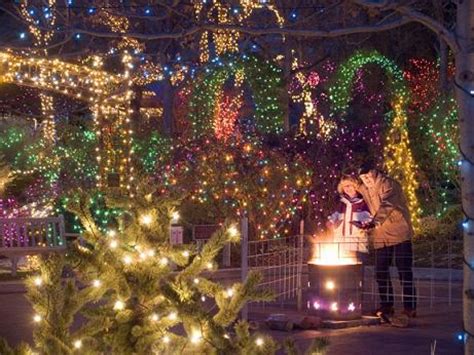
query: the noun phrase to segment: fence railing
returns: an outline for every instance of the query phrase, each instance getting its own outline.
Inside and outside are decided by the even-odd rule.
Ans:
[[[17,266],[18,258],[23,256],[42,253],[59,250],[64,250],[66,246],[64,220],[62,214],[58,217],[40,218],[0,218],[0,255],[6,256],[11,259],[12,267],[12,274],[15,275]]]
[[[307,236],[299,235],[275,239],[248,241],[248,234],[242,227],[242,279],[252,270],[257,270],[262,274],[263,280],[260,286],[273,291],[276,297],[272,302],[250,303],[241,315],[245,318],[250,313],[269,307],[274,307],[297,310],[307,307],[305,292],[308,286],[308,262],[312,258],[324,259],[327,264],[332,264],[356,262],[364,262],[363,291],[363,311],[370,312],[380,305],[380,292],[379,285],[380,277],[390,276],[393,287],[391,293],[397,306],[401,306],[404,291],[402,286],[406,284],[406,267],[412,265],[413,279],[412,284],[416,290],[417,308],[435,309],[441,305],[451,306],[462,302],[462,241],[452,240],[441,241],[433,240],[413,240],[413,254],[395,247],[391,255],[381,254],[380,250],[376,252],[372,249],[359,256],[359,246],[353,242],[316,242]],[[387,265],[388,274],[383,276],[380,272],[380,263]],[[376,272],[376,265],[379,265],[379,273]],[[400,278],[404,279],[401,285]]]

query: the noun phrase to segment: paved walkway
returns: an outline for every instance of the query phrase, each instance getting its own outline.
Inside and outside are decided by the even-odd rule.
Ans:
[[[330,343],[327,355],[376,355],[380,354],[387,355],[416,355],[431,354],[430,347],[436,339],[436,355],[463,355],[463,344],[456,339],[456,334],[460,331],[462,324],[462,314],[460,306],[443,309],[438,312],[433,311],[429,314],[421,314],[413,327],[401,329],[383,325],[379,326],[362,327],[334,330],[314,331],[316,330],[296,331],[290,333],[271,331],[273,336],[282,340],[288,337],[294,338],[301,350],[306,349],[315,337],[329,337]]]
[[[462,318],[461,305],[458,303],[452,306],[441,305],[436,308],[431,308],[422,309],[414,327],[401,329],[385,326],[360,327],[347,329],[316,331],[312,330],[288,332],[270,331],[279,341],[289,337],[293,337],[301,349],[305,349],[314,337],[329,336],[331,344],[328,353],[330,355],[340,355],[345,354],[356,355],[360,354],[367,355],[377,354],[390,355],[402,354],[407,355],[430,354],[430,346],[436,339],[437,343],[436,355],[463,355],[463,345],[455,338],[462,326]],[[12,345],[24,341],[31,342],[32,338],[33,320],[32,322],[33,311],[19,285],[0,283],[0,336],[6,338]]]

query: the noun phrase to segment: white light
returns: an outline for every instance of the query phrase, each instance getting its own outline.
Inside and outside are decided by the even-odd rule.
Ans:
[[[175,223],[180,219],[180,215],[178,211],[174,211],[172,214],[172,222]]]
[[[118,244],[119,243],[115,240],[111,240],[109,246],[110,244],[110,248],[114,249],[117,248]]]
[[[200,331],[198,330],[193,330],[192,334],[190,339],[193,344],[195,344],[199,343],[202,339],[202,335]]]
[[[226,293],[226,297],[232,297],[234,293],[234,290],[232,288],[228,288],[230,289],[227,289],[225,293]]]
[[[145,225],[150,225],[152,222],[152,217],[149,215],[143,215],[141,218],[141,223]]]
[[[204,302],[206,301],[206,297],[205,296],[201,296],[201,301]]]
[[[473,95],[474,95],[474,90],[470,90],[470,94]]]
[[[163,342],[166,344],[170,342],[170,338],[168,336],[164,336],[163,338]]]
[[[460,160],[457,162],[458,166],[462,166],[463,164],[463,160]]]
[[[124,302],[123,302],[119,300],[117,301],[116,301],[113,308],[116,310],[122,310],[126,307],[125,306]]]
[[[150,249],[146,252],[149,257],[153,257],[155,255],[155,251],[152,249]]]
[[[171,312],[168,316],[169,319],[172,320],[176,320],[177,318],[177,313],[175,312]]]
[[[226,335],[225,333],[223,337],[226,339],[230,339],[229,335],[226,333]]]
[[[234,226],[230,226],[228,229],[228,231],[229,235],[233,238],[238,236],[239,234],[239,233],[236,227]]]
[[[76,340],[73,345],[74,345],[74,348],[79,349],[82,347],[82,341],[80,340]]]
[[[320,305],[318,302],[314,302],[313,305],[313,307],[317,310],[319,310],[321,306]]]
[[[336,311],[338,310],[338,306],[337,302],[333,302],[330,307],[331,311]]]
[[[196,284],[199,284],[199,280],[200,279],[196,278],[192,281]]]
[[[333,290],[335,289],[335,285],[334,281],[330,280],[325,283],[325,288],[329,290]]]
[[[155,322],[159,320],[159,316],[155,313],[153,313],[150,317],[151,320]]]
[[[33,317],[34,322],[38,323],[41,322],[42,318],[41,315],[37,314]]]
[[[354,303],[351,302],[348,307],[348,309],[351,313],[352,312],[355,310],[355,306]]]
[[[117,236],[116,235],[116,231],[114,230],[110,230],[107,232],[108,236],[113,237]]]
[[[26,33],[25,32],[21,32],[19,36],[21,40],[22,39],[25,39],[26,37]]]
[[[462,225],[464,229],[470,228],[469,227],[469,220],[467,220],[463,222]]]
[[[264,340],[261,338],[257,338],[255,342],[257,346],[262,346],[264,344]]]
[[[40,277],[36,277],[34,280],[34,284],[37,286],[41,286],[43,282],[42,278]]]
[[[93,286],[97,288],[101,286],[101,281],[97,279],[94,279],[92,285],[93,283]]]

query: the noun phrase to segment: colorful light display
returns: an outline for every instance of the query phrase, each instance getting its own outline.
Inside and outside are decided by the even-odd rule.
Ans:
[[[194,86],[189,105],[189,119],[191,123],[194,137],[213,134],[213,123],[211,119],[214,115],[218,94],[226,81],[233,76],[243,74],[250,87],[255,108],[255,123],[257,130],[263,133],[272,133],[277,134],[283,132],[283,111],[279,97],[280,87],[283,83],[281,76],[281,70],[268,60],[264,61],[252,56],[243,55],[242,57],[229,57],[215,60],[205,71]]]
[[[335,112],[346,112],[349,106],[354,78],[358,70],[370,64],[375,64],[383,68],[388,77],[387,89],[391,97],[392,112],[390,116],[391,124],[386,136],[386,140],[384,148],[385,165],[389,174],[401,182],[407,197],[410,211],[415,229],[418,225],[418,219],[421,211],[416,193],[418,186],[416,175],[416,165],[411,150],[407,127],[407,107],[409,100],[409,93],[401,71],[395,63],[377,52],[355,54],[341,65],[337,72],[335,84],[330,89],[330,97],[334,105]]]

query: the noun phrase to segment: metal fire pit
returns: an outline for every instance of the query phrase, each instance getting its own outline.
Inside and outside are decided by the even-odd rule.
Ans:
[[[318,315],[323,319],[336,320],[353,320],[361,317],[362,313],[363,270],[363,264],[333,265],[321,265],[312,263],[308,263],[308,288],[306,294],[306,299],[307,307],[311,314]]]

